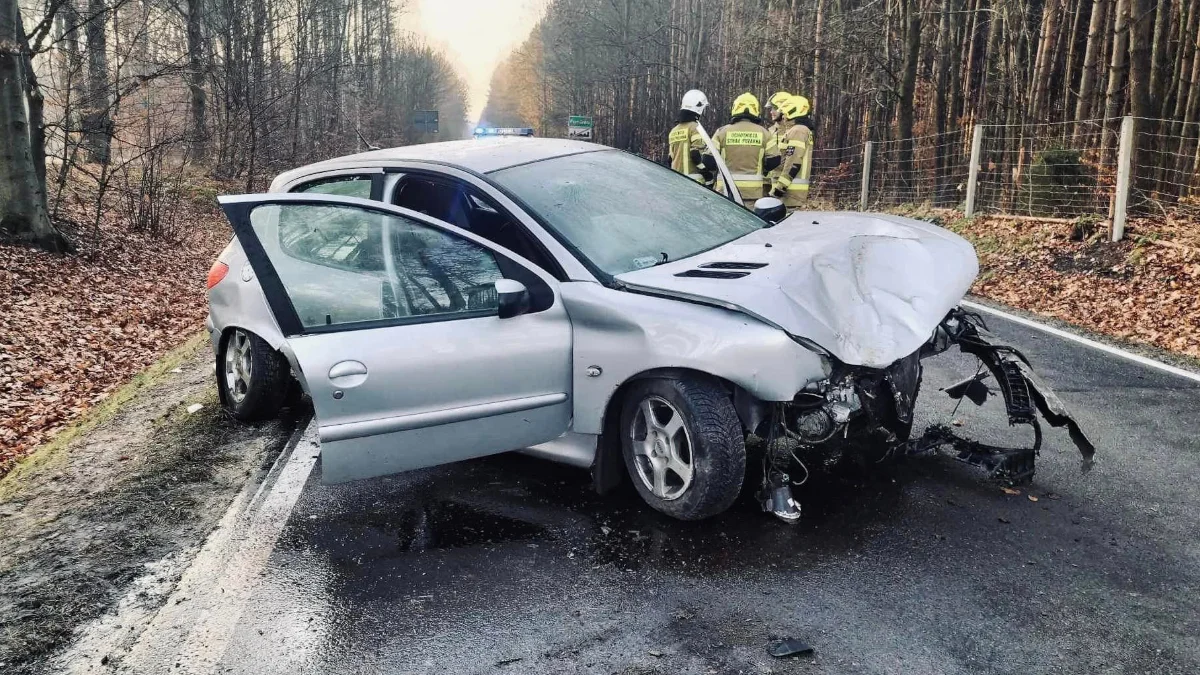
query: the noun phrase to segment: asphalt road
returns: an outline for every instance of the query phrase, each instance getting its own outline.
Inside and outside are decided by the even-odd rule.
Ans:
[[[1064,431],[1049,430],[1034,482],[1014,496],[983,480],[976,470],[939,455],[882,465],[865,477],[821,478],[799,490],[805,518],[790,528],[759,512],[748,497],[716,519],[689,525],[657,516],[630,490],[600,498],[590,492],[587,473],[518,456],[501,456],[361,483],[322,487],[312,442],[302,442],[278,483],[304,484],[292,497],[267,497],[253,521],[277,524],[256,535],[252,551],[200,575],[176,595],[133,651],[117,663],[132,672],[327,673],[842,673],[1197,673],[1200,661],[1200,385],[999,319],[990,320],[996,331],[1020,347],[1072,408],[1098,445],[1097,465],[1087,474]],[[957,351],[927,362],[918,429],[930,421],[957,419],[983,440],[1012,439],[997,405],[957,410],[937,389],[975,370]],[[816,648],[815,656],[781,660],[766,654],[768,641],[781,636],[799,637]]]

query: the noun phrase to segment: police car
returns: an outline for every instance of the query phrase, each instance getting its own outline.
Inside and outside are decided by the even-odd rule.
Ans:
[[[475,138],[482,138],[508,136],[531,137],[535,136],[533,128],[527,127],[510,127],[506,128],[490,127],[477,127],[473,134]]]

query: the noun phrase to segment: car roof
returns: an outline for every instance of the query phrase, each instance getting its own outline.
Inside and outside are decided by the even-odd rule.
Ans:
[[[572,140],[510,137],[497,137],[423,144],[376,150],[339,157],[311,164],[282,173],[274,180],[274,185],[279,185],[310,174],[328,170],[361,167],[379,167],[409,161],[426,161],[442,163],[479,173],[486,173],[518,165],[567,155],[611,149],[606,146]]]

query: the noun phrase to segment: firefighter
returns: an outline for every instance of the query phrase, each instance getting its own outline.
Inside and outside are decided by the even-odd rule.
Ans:
[[[782,119],[782,114],[780,110],[782,104],[786,99],[791,97],[790,93],[781,90],[776,92],[769,97],[766,107],[767,119],[765,120],[771,124],[767,129],[779,137],[779,124]]]
[[[722,127],[713,135],[713,140],[724,160],[746,208],[753,208],[753,202],[764,195],[764,172],[774,169],[781,161],[777,142],[761,123],[759,101],[753,94],[747,92],[737,97],[732,106],[730,123]],[[724,187],[718,182],[718,192]]]
[[[791,94],[782,90],[774,93],[768,99],[766,107],[766,117],[765,122],[769,123],[768,132],[774,136],[782,151],[780,124],[783,118],[780,108],[782,104]],[[764,194],[769,194],[778,175],[778,168],[767,173],[764,185]]]
[[[783,119],[781,123],[782,134],[780,142],[782,161],[770,195],[781,199],[790,212],[806,203],[809,193],[813,146],[812,120],[810,116],[811,106],[807,98],[800,96],[793,96],[783,102],[781,109]]]
[[[704,93],[698,90],[690,90],[683,96],[676,124],[671,130],[668,138],[671,168],[707,186],[712,185],[715,172],[712,162],[705,163],[703,157],[708,154],[704,140],[697,128],[699,120],[709,103]]]

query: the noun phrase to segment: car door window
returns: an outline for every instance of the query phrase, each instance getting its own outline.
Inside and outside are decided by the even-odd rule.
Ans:
[[[327,178],[305,183],[293,190],[295,192],[325,194],[356,197],[367,199],[372,197],[372,177],[368,175],[351,175]]]
[[[528,232],[502,209],[487,198],[479,195],[463,184],[447,180],[439,180],[417,175],[405,176],[396,189],[393,201],[396,205],[423,213],[456,225],[496,244],[514,252],[554,275],[560,268],[536,244]]]
[[[445,182],[413,175],[404,177],[397,187],[393,201],[397,205],[464,228],[469,227],[464,190],[459,186]]]
[[[411,219],[352,206],[308,204],[286,204],[257,206],[249,219],[305,329],[378,321],[441,319],[494,313],[499,305],[493,283],[503,276],[492,252],[470,241]],[[278,227],[277,236],[270,236],[272,227]]]

